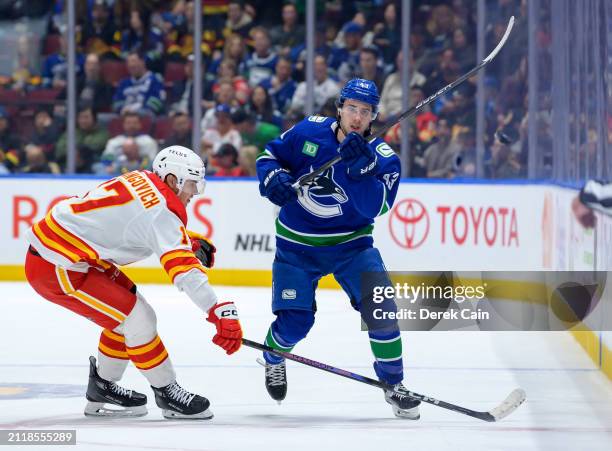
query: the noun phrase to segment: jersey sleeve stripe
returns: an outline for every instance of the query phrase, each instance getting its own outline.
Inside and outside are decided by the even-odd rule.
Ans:
[[[201,271],[201,272],[205,273],[204,267],[200,264],[193,264],[191,265],[177,266],[168,271],[168,274],[174,283],[175,278],[179,275],[192,270],[192,269],[196,269]]]
[[[165,267],[167,262],[173,259],[178,258],[185,257],[189,258],[190,257],[195,258],[193,251],[184,249],[180,249],[178,250],[174,250],[167,252],[161,256],[160,260],[161,264]]]

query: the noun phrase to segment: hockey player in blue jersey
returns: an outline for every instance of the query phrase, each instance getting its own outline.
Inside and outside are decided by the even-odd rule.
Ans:
[[[325,275],[332,274],[349,297],[353,306],[369,326],[360,287],[360,275],[365,271],[383,274],[384,282],[390,285],[380,253],[373,245],[372,235],[374,218],[385,213],[392,207],[399,184],[400,160],[382,139],[366,140],[378,110],[379,96],[375,83],[364,79],[351,79],[342,90],[337,103],[337,118],[310,116],[269,143],[256,161],[260,193],[281,208],[276,223],[276,253],[273,265],[273,288],[272,309],[276,318],[269,328],[265,343],[275,349],[289,351],[306,336],[314,322],[316,309],[315,292],[319,279]],[[419,419],[419,403],[408,396],[403,384],[402,344],[397,322],[389,321],[383,325],[368,331],[371,348],[375,358],[374,369],[380,379],[394,386],[394,391],[385,391],[385,400],[391,405],[396,416],[411,419]],[[287,378],[284,358],[264,352],[266,388],[271,397],[279,402],[285,398],[287,390]],[[335,157],[339,153],[343,159],[298,193],[292,186],[297,179]],[[390,299],[391,304],[383,304],[386,310],[395,309],[395,303]]]

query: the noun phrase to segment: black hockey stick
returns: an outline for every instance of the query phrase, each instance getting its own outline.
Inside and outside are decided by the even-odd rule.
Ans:
[[[435,93],[386,123],[370,137],[367,138],[371,141],[382,136],[392,127],[404,119],[413,115],[448,91],[453,89],[468,79],[476,73],[488,65],[496,56],[505,44],[512,30],[515,20],[513,15],[509,21],[504,34],[500,41],[490,54],[471,70]],[[333,165],[341,161],[341,157],[338,155],[320,167],[300,177],[292,186],[297,191],[301,187],[310,183]]]
[[[443,408],[467,415],[488,422],[496,422],[509,415],[515,410],[525,401],[526,397],[525,391],[519,388],[512,391],[501,404],[489,411],[476,411],[423,395],[410,391],[407,392],[411,398]],[[341,376],[379,388],[393,391],[393,387],[386,383],[323,363],[319,362],[294,354],[274,349],[264,344],[259,343],[243,338],[242,342],[245,346],[264,351],[325,371]]]

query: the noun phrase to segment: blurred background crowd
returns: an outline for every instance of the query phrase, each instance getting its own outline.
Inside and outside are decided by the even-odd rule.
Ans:
[[[203,32],[199,48],[203,61],[201,123],[193,123],[191,94],[193,89],[194,53],[194,2],[186,0],[77,0],[76,172],[110,175],[148,167],[159,148],[173,144],[192,147],[192,127],[201,127],[201,148],[211,176],[253,176],[255,159],[266,143],[303,118],[306,93],[304,1],[255,0],[249,1],[203,0]],[[62,173],[66,167],[66,125],[67,61],[65,1],[0,1],[0,173]],[[317,2],[314,69],[316,114],[336,116],[335,99],[346,80],[356,76],[376,81],[381,93],[380,113],[374,128],[402,112],[400,1],[355,1],[334,0]],[[512,14],[517,18],[512,38],[484,75],[484,176],[490,178],[518,178],[527,177],[528,144],[528,115],[527,0],[489,0],[484,28],[486,54],[498,43]],[[410,105],[422,100],[476,65],[477,1],[467,0],[416,0],[411,2],[410,53]],[[409,177],[476,177],[476,103],[477,77],[441,97],[409,121]],[[542,148],[540,177],[552,176],[552,163],[550,95],[541,94],[537,123],[537,144]],[[544,81],[551,79],[551,35],[544,26],[538,32],[538,77]],[[400,149],[400,125],[391,128],[384,139],[396,150]],[[592,141],[587,127],[585,143]]]

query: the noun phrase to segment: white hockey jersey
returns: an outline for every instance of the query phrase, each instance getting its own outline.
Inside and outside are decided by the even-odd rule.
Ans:
[[[28,231],[27,239],[44,259],[68,270],[85,272],[92,268],[107,269],[113,264],[124,265],[138,261],[155,254],[173,282],[181,291],[185,291],[196,304],[206,313],[218,300],[209,283],[204,268],[194,254],[186,228],[187,216],[185,208],[175,193],[156,175],[148,171],[133,171],[105,182],[81,197],[74,197],[61,201],[41,220]]]

